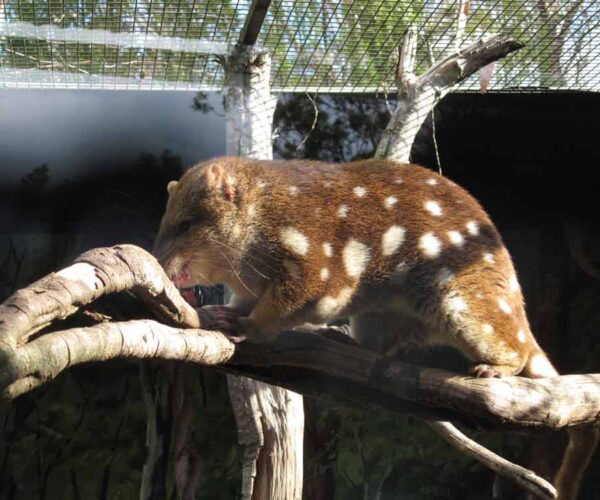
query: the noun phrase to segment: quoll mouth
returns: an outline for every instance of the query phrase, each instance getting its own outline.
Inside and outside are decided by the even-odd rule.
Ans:
[[[211,304],[224,304],[224,289],[223,285],[207,286],[196,285],[191,287],[179,288],[180,293],[185,300],[192,306],[196,308]]]
[[[189,304],[194,307],[199,307],[198,302],[197,296],[195,292],[196,286],[188,288],[180,288],[179,291],[181,295],[186,301]]]

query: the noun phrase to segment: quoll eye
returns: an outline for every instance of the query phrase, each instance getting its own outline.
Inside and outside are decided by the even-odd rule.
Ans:
[[[192,222],[191,220],[185,220],[181,222],[180,222],[178,226],[177,227],[177,234],[182,234],[186,232],[190,229]]]

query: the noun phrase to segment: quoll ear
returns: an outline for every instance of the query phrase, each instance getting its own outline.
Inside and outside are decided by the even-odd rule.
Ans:
[[[235,201],[237,191],[235,186],[236,182],[235,177],[226,171],[222,166],[215,164],[205,168],[200,177],[200,181],[204,186],[207,191],[223,197],[226,201]]]
[[[170,181],[167,185],[167,191],[170,197],[172,195],[178,184],[178,181]]]

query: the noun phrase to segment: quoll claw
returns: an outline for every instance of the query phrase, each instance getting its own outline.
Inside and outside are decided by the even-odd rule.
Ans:
[[[501,378],[502,374],[498,371],[493,368],[492,366],[483,364],[479,364],[471,367],[470,373],[474,376],[478,378]]]
[[[224,305],[210,305],[197,309],[200,320],[201,327],[205,329],[222,331],[227,334],[235,333],[239,328],[236,311]]]
[[[471,368],[470,373],[474,376],[478,378],[501,378],[514,375],[519,371],[517,367],[506,365],[494,365],[482,363],[478,363]]]

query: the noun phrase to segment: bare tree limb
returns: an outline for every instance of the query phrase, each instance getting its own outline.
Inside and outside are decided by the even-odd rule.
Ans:
[[[298,330],[281,334],[275,343],[266,345],[242,344],[235,346],[222,333],[167,325],[148,319],[96,324],[90,327],[77,327],[59,331],[41,330],[37,337],[14,335],[42,322],[39,318],[14,313],[14,295],[0,310],[0,324],[4,333],[9,332],[20,341],[10,348],[5,341],[0,354],[0,401],[7,402],[53,378],[75,364],[118,358],[176,360],[218,367],[228,372],[251,377],[305,394],[324,394],[354,402],[375,404],[396,412],[408,412],[438,422],[433,424],[437,432],[471,456],[501,472],[536,494],[552,499],[552,487],[536,476],[513,465],[508,466],[501,458],[467,439],[447,421],[454,421],[477,427],[518,430],[553,429],[599,424],[600,416],[600,375],[575,375],[536,380],[517,377],[498,379],[476,379],[437,369],[422,368],[380,356],[356,345],[349,339],[335,330]],[[147,309],[172,323],[181,322],[186,313],[179,313],[177,307],[188,308],[178,295],[170,296],[170,285],[154,260],[140,248],[117,246],[86,253],[83,259],[91,269],[104,271],[92,275],[87,268],[70,266],[67,272],[53,274],[16,293],[17,298],[29,297],[28,310],[44,316],[44,323],[51,316],[58,318],[73,311],[97,291],[95,283],[107,290],[126,290],[125,283],[148,303],[150,296],[158,305]],[[119,276],[104,266],[106,262],[115,262],[117,267],[122,265],[122,257],[127,263]],[[59,302],[48,301],[48,295],[54,299],[61,286],[66,292]],[[80,280],[74,273],[74,269],[86,270]],[[586,428],[582,427],[582,436],[589,435]]]
[[[174,285],[170,282],[154,258],[140,248],[133,245],[120,245],[110,249],[100,248],[92,250],[81,255],[74,264],[56,273],[51,274],[12,295],[0,307],[0,353],[5,349],[13,349],[18,345],[24,343],[33,335],[57,319],[63,319],[74,313],[82,306],[92,302],[101,296],[106,294],[130,290],[151,307],[162,319],[171,324],[182,326],[195,327],[199,326],[198,316],[192,307],[185,302]]]
[[[92,327],[76,328],[47,334],[19,348],[13,355],[0,357],[0,400],[8,401],[54,378],[64,370],[77,364],[102,361],[119,358],[130,359],[153,359],[187,361],[209,366],[225,362],[234,353],[234,345],[224,336],[216,332],[194,329],[184,329],[167,326],[152,320],[136,320],[127,322],[102,323]]]
[[[522,44],[507,35],[494,35],[479,41],[460,50],[436,63],[426,72],[415,79],[413,84],[407,87],[403,84],[399,91],[397,109],[385,130],[375,156],[388,158],[403,162],[408,162],[412,145],[417,132],[429,112],[435,105],[452,87],[491,62],[502,58],[510,53],[522,48]],[[408,42],[412,40],[409,34]]]
[[[555,488],[546,481],[539,477],[531,471],[508,461],[492,452],[474,441],[464,439],[464,435],[450,422],[438,421],[433,422],[428,422],[431,428],[454,447],[469,456],[482,463],[492,470],[503,476],[513,480],[524,489],[540,498],[556,498],[557,494]]]

